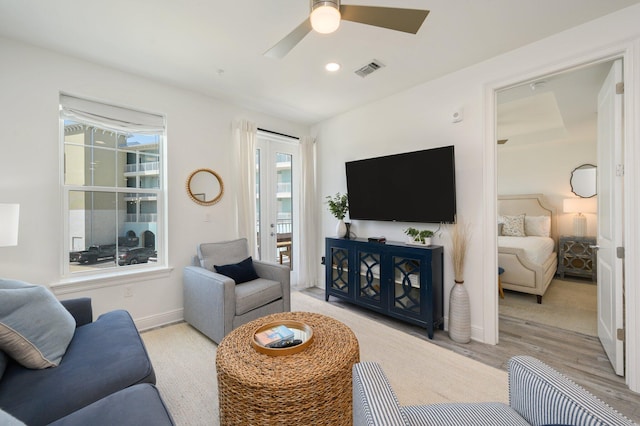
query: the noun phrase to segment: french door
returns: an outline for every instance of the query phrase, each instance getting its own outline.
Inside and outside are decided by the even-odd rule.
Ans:
[[[295,263],[295,258],[298,223],[297,217],[298,211],[298,198],[299,150],[298,140],[271,134],[266,132],[258,132],[256,148],[256,214],[257,222],[258,258],[287,265],[293,270]]]

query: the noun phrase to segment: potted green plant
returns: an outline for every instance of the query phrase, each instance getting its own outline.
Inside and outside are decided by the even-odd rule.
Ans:
[[[349,238],[348,226],[345,224],[344,219],[348,211],[348,196],[346,193],[341,195],[338,191],[333,197],[331,196],[326,197],[329,210],[334,217],[339,220],[336,229],[336,236],[339,238]]]
[[[434,232],[430,230],[421,230],[411,227],[410,227],[406,229],[405,228],[404,233],[410,237],[409,244],[426,245],[431,245],[431,238],[434,234]]]

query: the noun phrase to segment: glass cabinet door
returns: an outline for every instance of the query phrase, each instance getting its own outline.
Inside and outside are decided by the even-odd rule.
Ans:
[[[349,271],[348,250],[340,247],[331,247],[330,250],[331,273],[330,278],[330,285],[333,290],[339,291],[348,294],[349,290]]]
[[[362,300],[379,304],[381,301],[380,271],[381,254],[377,253],[358,251],[358,270],[356,288],[357,293],[356,297]]]
[[[421,262],[419,259],[415,259],[403,257],[393,256],[393,280],[391,306],[392,309],[417,314],[421,314],[421,290],[420,286]]]

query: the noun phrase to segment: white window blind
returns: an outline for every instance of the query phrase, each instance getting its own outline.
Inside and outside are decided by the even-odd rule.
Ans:
[[[149,134],[163,134],[165,126],[164,117],[159,115],[134,110],[74,97],[69,95],[61,94],[60,99],[61,110],[60,113],[62,119],[66,119],[83,122],[111,130],[125,132]]]

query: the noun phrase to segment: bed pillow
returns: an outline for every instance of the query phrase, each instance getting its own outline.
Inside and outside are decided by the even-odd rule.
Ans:
[[[74,318],[54,296],[47,288],[18,281],[0,279],[0,349],[24,367],[34,369],[41,369],[58,366],[74,334],[76,325]]]
[[[524,221],[525,233],[528,236],[534,236],[549,237],[550,233],[551,223],[550,216],[526,216]]]
[[[214,264],[215,271],[232,279],[238,284],[254,280],[259,278],[253,264],[251,255],[249,257],[236,264],[225,265],[219,266]]]
[[[515,216],[511,216],[503,215],[504,221],[502,232],[502,236],[506,236],[522,237],[526,236],[525,232],[524,225],[525,214]]]

